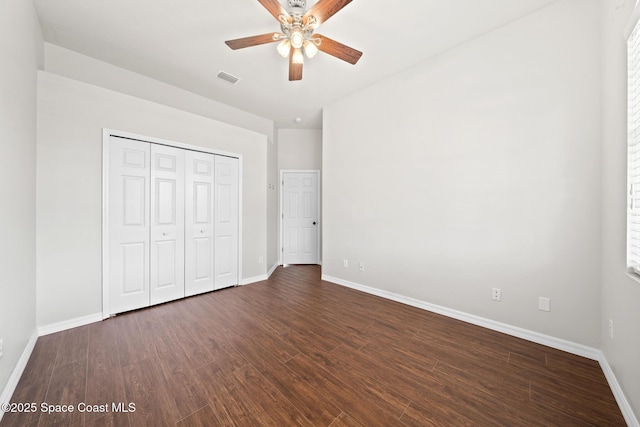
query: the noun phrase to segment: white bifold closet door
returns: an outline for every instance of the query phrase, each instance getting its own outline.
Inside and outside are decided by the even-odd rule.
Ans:
[[[150,263],[150,144],[131,140],[111,137],[109,147],[108,213],[109,223],[109,236],[103,236],[109,239],[109,263],[108,267],[109,275],[109,298],[111,314],[132,310],[149,305]]]
[[[184,251],[185,229],[185,150],[151,143],[151,192],[150,197],[151,215],[150,246],[151,244],[150,305],[158,304],[185,297],[185,255]]]
[[[238,245],[239,191],[239,160],[235,158],[216,156],[215,161],[215,289],[227,287],[237,283],[238,269]]]
[[[110,137],[108,153],[108,237],[108,281],[109,313],[114,314],[165,302],[238,284],[239,190],[239,159],[116,137]]]
[[[206,153],[186,151],[186,235],[185,260],[186,264],[185,293],[188,296],[214,290],[214,235],[213,202],[215,155]]]

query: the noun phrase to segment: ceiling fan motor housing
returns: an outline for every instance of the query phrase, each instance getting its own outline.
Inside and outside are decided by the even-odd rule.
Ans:
[[[295,13],[303,14],[305,10],[306,6],[306,0],[288,0],[289,7],[292,14]]]

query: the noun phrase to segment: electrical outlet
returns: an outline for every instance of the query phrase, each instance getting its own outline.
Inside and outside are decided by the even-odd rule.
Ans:
[[[613,339],[614,337],[614,331],[613,320],[611,319],[609,319],[609,333],[610,339]]]
[[[264,262],[264,258],[261,256],[260,255],[258,262],[260,263],[258,264],[263,264]]]
[[[546,297],[539,297],[539,310],[543,311],[550,312],[550,299]]]
[[[364,263],[360,262],[362,263],[359,263],[359,270],[361,271],[365,271],[365,268]]]
[[[3,356],[3,339],[0,338],[0,358],[4,357]]]
[[[348,268],[348,261],[347,259],[343,259],[343,266],[344,268]]]
[[[492,291],[492,300],[500,302],[501,300],[501,289],[497,288],[493,288]]]

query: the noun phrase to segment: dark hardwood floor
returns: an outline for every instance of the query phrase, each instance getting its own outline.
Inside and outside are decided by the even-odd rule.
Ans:
[[[626,424],[597,362],[321,281],[319,266],[298,266],[278,269],[269,281],[242,287],[232,288],[122,315],[108,320],[39,338],[28,365],[13,396],[13,402],[36,403],[36,413],[5,414],[0,426],[283,426],[604,426],[622,426]],[[42,405],[73,405],[75,412],[41,413]],[[97,405],[94,412],[79,412],[80,404]]]

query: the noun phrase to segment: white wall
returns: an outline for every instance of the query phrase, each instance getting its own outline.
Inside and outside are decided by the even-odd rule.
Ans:
[[[278,166],[280,170],[287,169],[312,170],[322,170],[322,131],[313,129],[279,129],[278,134],[279,149],[278,152]]]
[[[243,159],[243,278],[265,275],[265,265],[258,264],[259,255],[266,258],[267,208],[265,183],[267,179],[267,136],[194,114],[45,72],[40,72],[38,82],[37,209],[37,326],[45,326],[101,312],[101,200],[102,129],[106,128],[241,154]]]
[[[267,238],[267,250],[266,263],[267,273],[271,272],[278,264],[279,230],[279,187],[278,156],[279,146],[277,132],[274,140],[270,140],[268,144],[267,155],[267,221],[268,225]]]
[[[638,364],[640,357],[640,335],[637,330],[640,323],[640,283],[630,278],[626,273],[626,162],[627,156],[626,135],[626,92],[627,84],[625,27],[629,21],[635,1],[628,1],[624,3],[612,0],[602,1],[603,31],[603,100],[604,114],[602,140],[602,229],[603,233],[602,256],[602,318],[600,324],[603,351],[637,417],[640,417],[640,370]],[[614,320],[614,339],[609,338],[608,319]]]
[[[322,274],[376,288],[593,347],[600,347],[600,154],[600,2],[596,0],[565,0],[503,27],[324,108],[323,149],[324,245]],[[538,296],[551,298],[551,313],[538,311]],[[490,300],[491,287],[502,288],[503,301],[499,303]],[[348,269],[342,268],[342,259],[351,261]],[[358,271],[358,262],[365,263],[365,272]]]
[[[45,71],[116,91],[197,114],[267,135],[270,140],[274,139],[275,128],[273,121],[238,109],[159,81],[64,48],[45,42]]]
[[[2,392],[8,384],[10,377],[29,341],[36,332],[35,296],[36,280],[35,272],[36,158],[36,72],[42,61],[42,37],[32,1],[4,0],[0,4],[0,87],[0,280],[0,339],[4,340],[4,355],[0,363],[0,402],[3,396]]]

